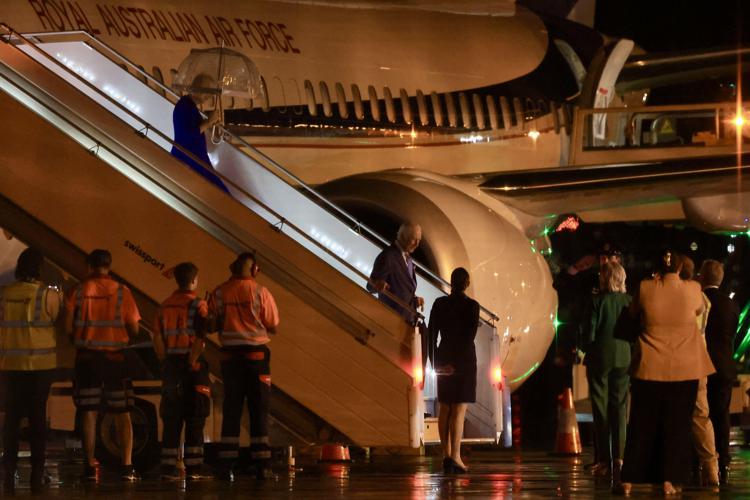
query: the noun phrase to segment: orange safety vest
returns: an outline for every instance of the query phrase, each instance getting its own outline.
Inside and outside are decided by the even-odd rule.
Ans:
[[[78,348],[111,351],[120,350],[128,345],[129,339],[123,318],[123,300],[126,290],[124,286],[107,277],[90,278],[79,284],[75,290],[74,299],[75,314],[74,319],[74,343]]]
[[[46,298],[49,288],[38,282],[30,282],[18,281],[0,289],[0,369],[28,371],[53,369],[57,366],[56,345],[56,334],[52,319],[46,311]]]
[[[263,287],[252,279],[232,278],[214,290],[213,298],[215,311],[223,320],[219,330],[221,345],[225,347],[254,346],[262,345],[271,341],[266,328],[261,319],[262,295]]]
[[[176,290],[160,307],[158,318],[158,325],[165,340],[167,354],[188,354],[196,336],[195,321],[196,315],[200,315],[201,304],[206,309],[205,302],[191,293]]]

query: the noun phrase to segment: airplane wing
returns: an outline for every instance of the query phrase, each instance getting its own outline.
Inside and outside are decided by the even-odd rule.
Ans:
[[[532,170],[496,172],[473,178],[480,189],[526,214],[542,217],[574,212],[589,222],[603,222],[633,220],[666,220],[685,219],[698,226],[713,230],[747,230],[750,226],[750,124],[750,103],[722,102],[701,104],[583,109],[577,109],[573,121],[566,166]]]
[[[623,212],[635,205],[662,204],[692,198],[721,195],[729,195],[750,191],[750,179],[746,175],[750,170],[750,152],[737,155],[728,154],[699,157],[628,163],[565,167],[519,171],[484,176],[479,186],[483,191],[528,214],[539,216],[576,212],[609,211],[615,219],[619,210]]]
[[[727,49],[694,51],[665,54],[661,53],[643,54],[631,56],[621,71],[616,88],[617,93],[621,95],[632,91],[645,90],[724,78],[737,79],[738,68],[744,68],[750,61],[750,48],[729,48]]]

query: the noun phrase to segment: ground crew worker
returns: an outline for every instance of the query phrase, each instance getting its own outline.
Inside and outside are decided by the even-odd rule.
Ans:
[[[16,281],[0,289],[0,367],[5,385],[5,422],[3,436],[4,485],[6,494],[13,492],[16,476],[20,421],[24,413],[29,417],[32,470],[31,475],[31,490],[38,490],[50,479],[45,475],[46,409],[52,371],[57,365],[55,328],[53,324],[58,314],[61,301],[57,290],[46,286],[40,280],[43,255],[30,247],[20,254],[15,272]]]
[[[254,280],[259,271],[254,253],[245,252],[240,254],[230,266],[232,277],[213,291],[210,301],[210,310],[216,316],[222,350],[222,371],[225,393],[224,398],[221,445],[219,453],[221,478],[232,481],[232,466],[239,456],[240,423],[244,401],[247,397],[250,422],[251,454],[255,467],[257,478],[264,479],[269,476],[270,454],[268,431],[268,419],[271,379],[270,372],[270,352],[266,344],[270,341],[269,334],[274,334],[279,323],[278,311],[273,297],[269,291]]]
[[[140,315],[130,290],[110,277],[111,255],[109,251],[98,249],[91,252],[87,257],[89,277],[68,293],[65,301],[66,315],[66,330],[76,346],[74,403],[82,415],[83,446],[86,456],[84,479],[95,480],[97,476],[97,463],[94,457],[97,419],[100,410],[114,414],[117,436],[121,450],[122,469],[121,478],[127,481],[135,481],[141,479],[132,464],[133,435],[130,410],[134,402],[131,382],[128,377],[123,349],[128,345],[130,337],[137,335]]]
[[[203,432],[206,418],[210,411],[210,386],[207,363],[201,356],[205,346],[204,337],[208,325],[208,303],[196,296],[198,269],[193,263],[187,262],[175,266],[174,276],[179,288],[161,304],[154,325],[154,345],[158,358],[164,363],[160,412],[163,422],[162,455],[162,478],[166,480],[180,480],[180,475],[177,466],[178,454],[183,423],[185,427],[184,461],[187,480],[212,479],[211,475],[203,471]]]

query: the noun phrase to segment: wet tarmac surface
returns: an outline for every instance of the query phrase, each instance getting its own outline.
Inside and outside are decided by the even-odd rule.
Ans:
[[[306,499],[366,498],[393,499],[494,498],[492,499],[558,497],[569,498],[618,498],[610,493],[608,481],[594,478],[584,470],[584,464],[590,461],[589,453],[579,457],[556,457],[541,452],[485,451],[472,452],[466,459],[471,471],[463,476],[442,474],[440,458],[435,456],[418,457],[380,456],[357,460],[349,464],[318,464],[311,460],[303,460],[292,473],[281,466],[275,468],[273,478],[263,482],[241,474],[233,484],[216,480],[190,483],[161,482],[156,474],[146,474],[139,483],[122,483],[114,471],[106,471],[98,484],[79,481],[80,465],[49,460],[48,468],[53,477],[53,483],[45,492],[32,495],[27,482],[29,470],[21,461],[22,480],[16,491],[16,497],[55,498],[99,498],[114,497],[140,499],[182,498],[195,499],[256,498],[265,499],[299,498]],[[680,498],[750,498],[750,450],[736,449],[730,485],[715,490],[685,487]],[[650,498],[663,496],[659,489],[636,485],[631,498]]]

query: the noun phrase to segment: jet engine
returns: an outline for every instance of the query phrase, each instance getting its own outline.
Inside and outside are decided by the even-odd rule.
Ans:
[[[416,257],[435,274],[447,280],[455,267],[465,267],[471,275],[471,285],[467,293],[496,316],[495,326],[502,339],[501,357],[503,373],[514,389],[521,385],[541,363],[553,338],[557,299],[548,265],[526,236],[519,218],[502,202],[484,193],[471,183],[433,173],[409,169],[377,172],[342,178],[320,186],[319,191],[332,201],[384,236],[394,238],[398,224],[408,221],[420,224],[423,230],[423,239]]]

